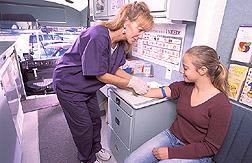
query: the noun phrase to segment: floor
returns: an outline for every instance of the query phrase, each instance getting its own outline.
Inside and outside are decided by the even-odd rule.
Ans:
[[[24,114],[23,132],[22,141],[22,145],[21,147],[23,152],[22,155],[22,163],[40,163],[39,143],[38,136],[38,111],[32,111]],[[105,116],[103,116],[101,117],[102,121],[102,126],[101,133],[102,141],[101,141],[103,148],[108,149],[109,151],[108,143],[108,133],[107,135],[108,128],[107,130],[108,126],[106,122],[105,124]],[[112,155],[111,159],[107,161],[99,161],[102,163],[117,163],[117,162],[114,156]],[[111,152],[111,151],[108,152],[112,153]]]

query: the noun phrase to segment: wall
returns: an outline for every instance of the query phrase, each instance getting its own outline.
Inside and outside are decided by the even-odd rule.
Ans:
[[[210,0],[212,1],[206,0],[201,0],[200,3],[198,11],[197,21],[196,25],[194,38],[192,47],[193,46],[198,45],[206,45],[216,49],[217,44],[219,37],[219,35],[223,17],[226,4],[226,0]]]
[[[220,56],[220,61],[226,65],[229,65],[229,60],[230,60],[234,44],[238,29],[240,25],[252,25],[251,9],[252,7],[252,0],[238,0],[240,1],[234,0],[227,0],[225,11],[222,24],[218,42],[217,45],[217,52]]]
[[[80,12],[70,7],[50,2],[48,2],[41,0],[21,0],[23,1],[15,0],[1,0],[0,3],[0,13],[3,14],[30,14],[37,18],[41,26],[81,26],[86,27],[87,25],[87,8],[86,8]],[[7,3],[17,3],[15,4],[9,4]]]
[[[251,9],[252,7],[252,0],[238,0],[240,1],[234,0],[227,0],[225,11],[222,24],[218,42],[216,50],[220,57],[220,61],[226,65],[228,66],[230,64],[230,60],[232,53],[234,44],[238,29],[240,25],[252,25]],[[235,101],[234,103],[238,105],[242,105]],[[246,107],[244,108],[251,109],[251,108],[247,106],[243,106]]]

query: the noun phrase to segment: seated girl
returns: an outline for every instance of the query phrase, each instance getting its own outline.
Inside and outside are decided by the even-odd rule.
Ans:
[[[228,70],[224,65],[220,63],[219,58],[215,50],[207,46],[196,46],[187,50],[183,58],[183,66],[180,72],[183,75],[184,81],[175,82],[168,86],[160,88],[151,88],[144,96],[157,98],[170,97],[178,100],[176,107],[177,113],[177,117],[170,128],[165,130],[145,143],[132,153],[126,158],[125,163],[142,163],[163,162],[168,163],[172,162],[185,163],[200,163],[211,162],[212,157],[217,153],[223,141],[227,131],[231,117],[232,107],[229,101],[228,96],[229,87],[228,82]]]

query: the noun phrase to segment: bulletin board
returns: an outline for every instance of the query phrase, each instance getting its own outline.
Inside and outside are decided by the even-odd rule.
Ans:
[[[108,0],[108,15],[111,16],[116,15],[116,14],[118,11],[123,5],[128,3],[128,0]]]
[[[94,0],[93,6],[94,14],[95,17],[102,16],[107,16],[108,10],[108,1],[106,0],[107,1],[103,0]]]
[[[138,41],[133,43],[132,50],[132,56],[140,58],[166,67],[172,70],[180,71],[179,70],[182,57],[183,45],[185,35],[186,25],[187,24],[155,24],[155,27],[149,32],[145,32],[143,39],[139,40]]]
[[[234,100],[246,105],[252,107],[252,26],[240,26],[238,30],[230,61],[229,73],[229,77],[230,91],[229,97]],[[235,71],[233,71],[234,66],[235,67],[236,67]],[[232,75],[232,74],[232,73],[236,75]]]

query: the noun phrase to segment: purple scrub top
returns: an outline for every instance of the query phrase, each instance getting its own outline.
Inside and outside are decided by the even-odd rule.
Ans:
[[[83,98],[87,98],[91,94],[95,93],[99,89],[106,84],[101,82],[96,78],[97,75],[101,75],[106,73],[115,74],[116,70],[125,63],[126,55],[124,48],[124,42],[119,42],[116,49],[112,55],[111,52],[111,42],[109,34],[109,30],[105,27],[100,25],[97,25],[89,28],[81,32],[73,45],[63,56],[56,67],[54,71],[53,78],[53,82],[54,90],[56,90],[57,95],[59,95],[67,100],[73,100],[72,98],[77,101],[83,100]]]

